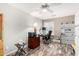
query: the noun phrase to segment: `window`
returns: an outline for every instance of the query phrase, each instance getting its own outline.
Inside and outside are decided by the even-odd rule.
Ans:
[[[46,27],[46,32],[49,32],[47,31],[52,30],[52,35],[54,35],[54,22],[52,21],[53,22],[49,21],[47,22],[46,20],[44,23],[44,27]]]

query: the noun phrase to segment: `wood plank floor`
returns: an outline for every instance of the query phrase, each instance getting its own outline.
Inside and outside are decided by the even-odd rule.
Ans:
[[[69,45],[59,44],[61,43],[55,42],[51,42],[51,43],[47,45],[48,44],[45,44],[41,43],[40,47],[36,48],[37,49],[32,49],[26,53],[30,52],[29,53],[28,56],[73,56],[74,55],[73,48]]]
[[[25,48],[25,50],[27,54],[23,56],[74,56],[75,54],[72,47],[71,46],[71,45],[60,44],[59,42],[53,41],[49,44],[44,44],[43,41],[41,41],[40,46],[34,49]],[[14,54],[10,54],[9,56],[11,56],[16,53],[12,53]]]

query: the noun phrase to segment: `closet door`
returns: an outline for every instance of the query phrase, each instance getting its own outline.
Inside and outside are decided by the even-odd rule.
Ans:
[[[3,45],[2,34],[2,14],[0,14],[0,56],[4,55],[3,54]]]

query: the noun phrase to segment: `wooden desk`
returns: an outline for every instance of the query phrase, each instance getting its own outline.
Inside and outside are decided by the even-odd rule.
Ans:
[[[33,36],[35,37],[29,37],[28,40],[28,48],[34,49],[35,48],[39,46],[40,46],[40,37],[39,37]]]

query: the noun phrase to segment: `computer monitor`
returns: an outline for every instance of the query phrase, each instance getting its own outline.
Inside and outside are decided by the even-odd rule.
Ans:
[[[36,33],[34,32],[28,32],[28,37],[32,37],[36,36]]]

